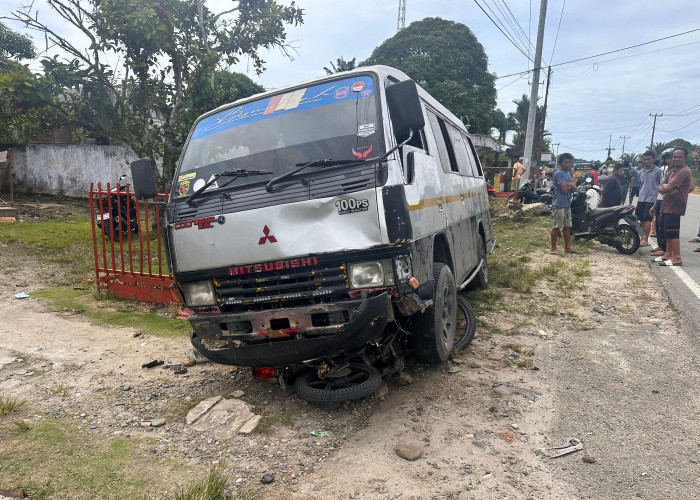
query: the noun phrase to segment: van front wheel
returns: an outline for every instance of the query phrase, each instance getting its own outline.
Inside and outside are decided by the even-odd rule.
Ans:
[[[433,297],[433,305],[422,314],[418,313],[419,319],[411,337],[413,346],[417,357],[420,361],[428,363],[437,363],[447,360],[455,342],[456,315],[457,299],[455,280],[449,266],[442,263],[435,263],[433,267],[433,275],[435,282]]]

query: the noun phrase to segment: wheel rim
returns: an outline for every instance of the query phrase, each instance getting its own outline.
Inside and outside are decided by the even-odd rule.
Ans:
[[[634,237],[630,229],[626,227],[620,227],[618,236],[621,246],[626,249],[631,249],[634,244]]]
[[[442,310],[442,338],[444,343],[446,344],[450,342],[450,333],[453,329],[455,318],[455,307],[453,297],[453,291],[452,286],[448,285],[443,289],[443,294],[442,301],[443,305]]]
[[[470,320],[469,315],[466,309],[463,305],[458,302],[456,311],[455,330],[455,345],[458,345],[464,335],[469,331],[470,327]]]
[[[341,377],[320,379],[313,377],[308,381],[308,386],[314,389],[326,391],[333,391],[357,386],[366,382],[372,377],[372,373],[369,368],[354,365],[350,367],[351,373]]]

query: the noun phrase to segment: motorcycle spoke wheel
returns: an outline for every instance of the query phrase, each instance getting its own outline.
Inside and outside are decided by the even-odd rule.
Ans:
[[[453,351],[458,351],[463,349],[470,345],[475,336],[476,330],[476,314],[471,306],[465,298],[461,294],[457,294],[457,306],[455,336]]]
[[[633,254],[639,248],[640,240],[639,236],[635,230],[630,226],[626,224],[621,224],[617,226],[617,242],[614,247],[621,253],[628,255]]]
[[[352,363],[348,365],[349,374],[339,377],[327,377],[321,380],[315,371],[306,371],[297,376],[294,383],[294,389],[298,396],[306,401],[318,403],[333,403],[363,398],[373,393],[381,383],[381,375],[377,369],[369,365],[361,363]]]

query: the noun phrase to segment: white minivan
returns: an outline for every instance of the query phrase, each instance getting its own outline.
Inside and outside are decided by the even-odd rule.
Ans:
[[[436,363],[447,359],[454,344],[460,290],[469,284],[485,288],[488,282],[487,251],[494,246],[485,178],[470,137],[462,122],[402,72],[386,66],[370,66],[344,72],[246,98],[204,114],[194,124],[178,163],[167,208],[166,239],[171,268],[184,302],[191,311],[191,342],[200,352],[216,362],[256,367],[259,373],[271,373],[294,383],[299,395],[311,400],[332,401],[361,397],[373,391],[386,376],[403,368],[403,353],[412,348],[419,360]],[[150,159],[134,162],[132,172],[137,196],[149,197],[156,193]]]

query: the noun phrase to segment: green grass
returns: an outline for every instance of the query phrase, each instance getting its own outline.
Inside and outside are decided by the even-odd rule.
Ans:
[[[7,398],[0,395],[0,416],[4,416],[9,414],[24,405],[25,401],[11,398]]]
[[[80,312],[81,316],[89,319],[93,325],[107,325],[129,327],[163,337],[184,335],[189,332],[190,326],[187,321],[159,315],[153,312],[153,306],[104,296],[96,296],[92,294],[87,294],[83,291],[64,287],[57,287],[33,291],[31,297],[47,300],[56,309]]]
[[[71,424],[58,421],[41,421],[22,425],[7,433],[0,446],[0,486],[16,491],[23,491],[34,500],[63,499],[146,499],[146,481],[129,471],[133,468],[132,447],[126,439],[116,439],[104,445],[87,444],[88,439],[84,431]],[[18,454],[23,460],[17,460]]]
[[[97,326],[107,324],[134,328],[162,336],[179,336],[189,332],[189,324],[185,321],[163,316],[156,313],[156,307],[137,302],[110,298],[96,292],[94,283],[95,269],[92,239],[92,225],[89,217],[64,217],[52,219],[46,222],[17,222],[9,224],[0,224],[0,242],[15,246],[13,251],[50,264],[56,271],[39,277],[48,281],[49,288],[31,292],[31,297],[47,300],[54,309],[77,312]]]
[[[186,488],[181,488],[175,496],[175,500],[253,500],[258,497],[258,493],[248,486],[244,488],[233,496],[226,494],[225,489],[228,480],[228,476],[223,470],[222,465],[211,469],[207,476]]]

